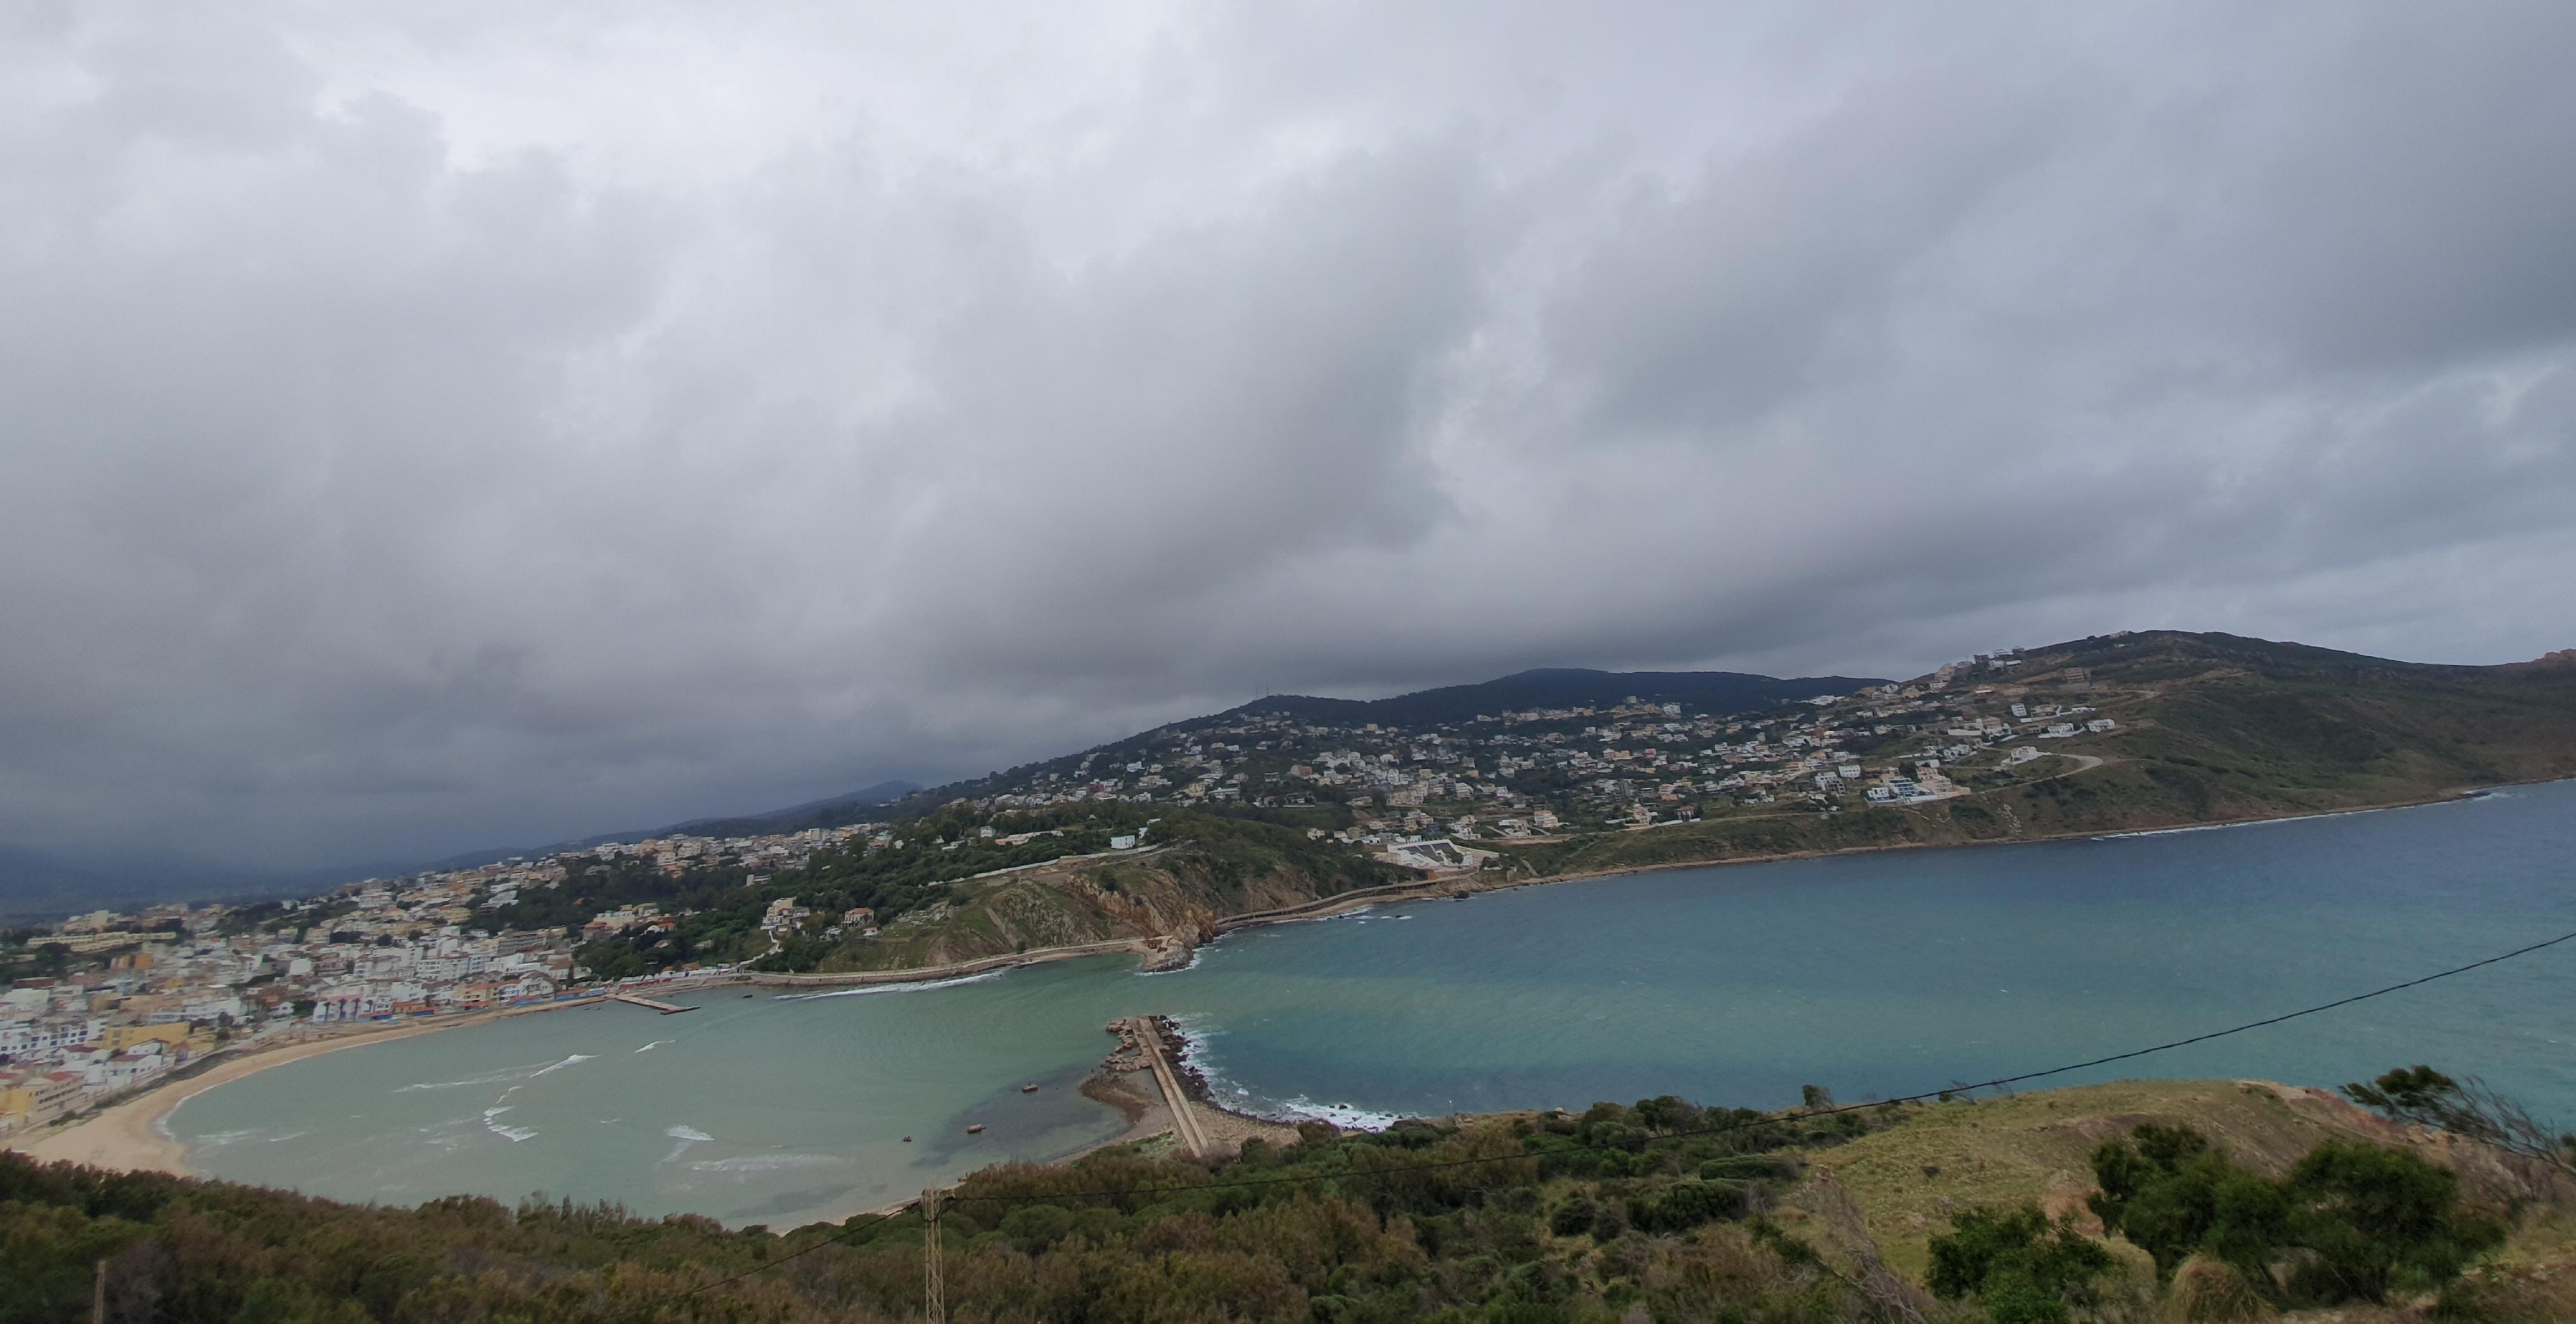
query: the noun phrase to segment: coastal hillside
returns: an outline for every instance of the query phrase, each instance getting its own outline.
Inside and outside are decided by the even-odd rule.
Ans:
[[[1943,790],[1853,805],[1845,791],[1712,806],[1705,794],[1628,831],[1565,834],[1544,843],[1490,842],[1516,878],[1898,846],[1955,845],[2192,826],[2423,802],[2495,785],[2576,776],[2576,654],[2493,668],[2426,665],[2223,635],[2163,631],[2098,637],[2002,655],[1916,679],[1898,691],[1918,695],[1925,716],[1908,727],[1879,727],[1887,706],[1855,702],[1869,728],[1836,744],[1832,763],[1882,781],[1932,765]]]
[[[1286,1146],[1253,1141],[1208,1160],[1179,1160],[1123,1145],[1056,1168],[1017,1164],[977,1172],[942,1197],[938,1218],[944,1305],[953,1320],[1309,1321],[1978,1321],[2217,1319],[2565,1319],[2576,1306],[2576,1231],[2563,1166],[2384,1120],[2322,1093],[2241,1082],[2155,1082],[1916,1105],[1839,1105],[1815,1091],[1805,1109],[1773,1114],[1703,1109],[1670,1097],[1559,1112],[1402,1122],[1382,1133],[1345,1134],[1311,1122]],[[917,1207],[783,1232],[686,1216],[638,1220],[610,1207],[449,1197],[408,1209],[340,1204],[274,1190],[147,1174],[116,1174],[0,1157],[0,1321],[80,1318],[103,1281],[105,1320],[905,1321],[923,1317],[926,1214]]]
[[[1696,711],[1731,712],[1751,711],[1820,694],[1850,694],[1884,680],[1834,676],[1780,678],[1736,672],[1617,672],[1572,668],[1540,668],[1476,684],[1440,687],[1377,700],[1352,700],[1298,696],[1271,696],[1219,715],[1283,714],[1314,722],[1345,725],[1372,723],[1399,728],[1418,728],[1471,722],[1480,715],[1517,710],[1616,706],[1629,703],[1676,703]]]
[[[922,969],[1052,949],[1129,941],[1182,956],[1232,916],[1289,907],[1415,879],[1416,873],[1327,842],[1294,814],[1260,810],[1156,812],[1115,802],[1060,810],[1013,813],[957,802],[811,855],[799,869],[763,881],[723,866],[669,872],[626,858],[607,861],[569,857],[561,886],[522,893],[498,918],[510,927],[574,926],[603,908],[629,916],[653,912],[595,935],[575,953],[596,979],[652,972],[710,959],[749,960],[756,971],[790,974]]]
[[[1958,845],[2241,821],[2435,799],[2486,785],[2576,774],[2576,665],[2563,658],[2507,667],[2438,667],[2222,635],[2161,631],[2099,637],[1969,659],[1907,682],[1772,681],[1729,674],[1542,672],[1371,704],[1282,698],[1171,726],[1050,762],[918,794],[858,826],[733,841],[684,837],[558,856],[543,878],[479,877],[467,909],[497,930],[577,933],[576,972],[607,979],[729,962],[784,975],[923,969],[1124,941],[1171,959],[1237,920],[1410,884],[1450,891],[1625,869],[1910,846]],[[314,927],[311,914],[283,911],[255,922]]]
[[[1271,701],[1091,751],[1061,766],[927,793],[904,818],[844,852],[864,860],[929,836],[956,862],[956,843],[1079,819],[1102,843],[1130,828],[1153,848],[1129,861],[1054,866],[957,882],[891,928],[798,945],[771,965],[821,971],[912,967],[1122,938],[1199,942],[1235,915],[1295,906],[1409,878],[1452,890],[1626,869],[1895,847],[1957,845],[2243,821],[2439,799],[2485,785],[2576,775],[2576,663],[2564,658],[2501,668],[2422,665],[2230,636],[2164,631],[2099,637],[1969,660],[1908,682],[1855,682],[1845,695],[1799,693],[1820,681],[1709,689],[1751,709],[1694,710],[1671,676],[1541,672],[1468,690],[1476,699],[1356,709],[1337,718],[1310,700]],[[1512,708],[1505,701],[1601,692],[1624,693],[1598,707]],[[1416,709],[1444,720],[1407,727],[1394,719]],[[1258,862],[1228,858],[1259,840]]]

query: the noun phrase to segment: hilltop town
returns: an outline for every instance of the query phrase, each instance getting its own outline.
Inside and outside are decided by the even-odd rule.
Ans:
[[[1871,682],[1794,698],[1682,699],[1612,692],[1597,702],[1394,720],[1403,708],[1269,700],[852,814],[858,821],[726,839],[677,835],[344,886],[310,899],[86,914],[0,944],[0,1138],[92,1107],[214,1054],[403,1021],[433,1022],[554,1005],[644,983],[910,969],[1129,939],[1199,943],[1241,917],[1434,885],[1454,890],[1613,869],[1893,845],[1943,844],[2261,817],[2447,794],[2469,785],[2576,772],[2576,667],[2435,668],[2213,636],[2160,632],[1977,655],[1908,682]]]

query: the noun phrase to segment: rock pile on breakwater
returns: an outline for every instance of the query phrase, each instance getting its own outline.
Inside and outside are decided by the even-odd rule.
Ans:
[[[1187,1060],[1181,1049],[1189,1042],[1180,1024],[1170,1016],[1156,1015],[1133,1020],[1123,1019],[1107,1023],[1105,1031],[1118,1037],[1119,1043],[1094,1072],[1095,1079],[1124,1080],[1132,1074],[1149,1070],[1147,1055],[1137,1027],[1147,1023],[1165,1047],[1165,1058],[1185,1096],[1196,1104],[1219,1109],[1203,1072]]]
[[[1215,1107],[1221,1107],[1214,1098],[1204,1074],[1189,1058],[1183,1049],[1191,1042],[1178,1022],[1169,1016],[1158,1015],[1147,1018],[1166,1048],[1172,1070],[1185,1095],[1195,1103]]]
[[[1121,1075],[1147,1069],[1147,1063],[1142,1045],[1130,1020],[1121,1019],[1109,1022],[1105,1027],[1106,1032],[1118,1037],[1119,1044],[1103,1061],[1098,1070],[1101,1075]]]

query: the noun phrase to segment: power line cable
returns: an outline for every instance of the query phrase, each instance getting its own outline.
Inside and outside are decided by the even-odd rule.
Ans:
[[[1877,1101],[1803,1110],[1785,1117],[1769,1114],[1649,1137],[1650,1142],[1715,1136],[1788,1121],[1801,1121],[2019,1084],[2187,1047],[2326,1012],[2498,964],[2576,940],[2574,931],[2502,953],[2350,996],[2218,1030],[2065,1065]],[[1293,1174],[1173,1186],[1094,1189],[1019,1195],[972,1195],[954,1191],[940,1197],[945,1205],[972,1202],[994,1204],[1052,1203],[1077,1199],[1133,1197],[1295,1184],[1362,1180],[1499,1162],[1534,1161],[1550,1154],[1523,1154],[1427,1161],[1377,1169],[1315,1174]],[[683,1293],[675,1300],[688,1300],[856,1236],[914,1207],[910,1203],[880,1212],[790,1254]],[[1616,1150],[1620,1145],[1592,1141],[1555,1149],[1551,1154]]]
[[[2218,1030],[2075,1063],[1887,1099],[1799,1111],[1794,1121],[1936,1099],[1944,1096],[2008,1086],[2102,1066],[2206,1042],[2333,1010],[2493,965],[2576,940],[2575,931],[2493,956],[2336,1000]],[[1097,1195],[1130,1195],[1357,1178],[1538,1157],[1526,1154],[1484,1158],[1441,1160],[1367,1172],[1286,1176],[1163,1188],[1066,1192],[1035,1196],[978,1196],[955,1194],[946,1197],[951,1204],[970,1200],[1001,1203],[1087,1198]],[[1652,1139],[1675,1140],[1730,1133],[1783,1120],[1767,1114],[1714,1126],[1669,1132]],[[1569,1147],[1574,1151],[1613,1149],[1618,1146],[1595,1143]]]

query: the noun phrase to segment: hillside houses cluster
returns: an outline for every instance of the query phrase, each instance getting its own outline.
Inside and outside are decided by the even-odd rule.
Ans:
[[[627,856],[644,862],[666,875],[676,876],[693,868],[740,866],[758,883],[778,873],[802,868],[813,854],[873,830],[876,825],[858,824],[804,829],[787,833],[718,838],[676,834],[628,843],[602,843],[581,852],[604,862]],[[558,864],[555,877],[562,877]]]
[[[1307,832],[1409,867],[1461,867],[1452,860],[1489,858],[1459,843],[1549,840],[1570,833],[1641,829],[1713,816],[1919,804],[1967,793],[1958,777],[2050,775],[2059,765],[2023,772],[2005,753],[2015,742],[2107,733],[2112,719],[2073,720],[2092,709],[2045,702],[2020,683],[2018,655],[2008,650],[1947,666],[1921,682],[1810,697],[1759,711],[1700,711],[1687,704],[1633,697],[1615,705],[1506,711],[1430,725],[1320,721],[1288,711],[1244,710],[1160,729],[1080,755],[952,787],[956,802],[997,816],[1094,804],[1268,809],[1333,808],[1348,825]],[[2090,678],[2078,676],[2063,689],[2090,691]]]
[[[312,926],[228,932],[234,907],[209,906],[183,912],[174,927],[127,931],[138,937],[98,968],[19,980],[0,997],[0,1133],[46,1121],[139,1085],[229,1042],[381,1017],[475,1008],[550,997],[574,976],[561,930],[492,935],[398,907],[403,894],[379,885],[379,892],[338,913],[318,901],[299,902],[289,911],[318,918]]]
[[[1358,821],[1330,836],[1377,853],[1408,847],[1400,862],[1447,855],[1408,849],[1424,842],[1543,839],[1566,831],[1636,828],[1783,805],[1812,809],[1924,803],[1965,793],[1955,776],[2020,766],[2008,751],[2039,741],[2108,733],[2117,723],[2084,704],[2047,700],[2017,681],[2023,659],[2009,648],[1947,665],[1918,683],[1875,685],[1851,694],[1821,694],[1756,713],[1702,711],[1636,697],[1612,706],[1507,711],[1422,729],[1375,723],[1335,724],[1249,710],[1175,727],[1016,776],[974,804],[993,811],[1099,802],[1285,807],[1346,804]],[[2051,694],[2091,694],[2091,679],[2078,671],[2059,680]]]

